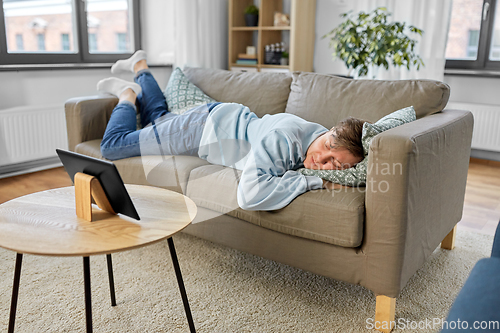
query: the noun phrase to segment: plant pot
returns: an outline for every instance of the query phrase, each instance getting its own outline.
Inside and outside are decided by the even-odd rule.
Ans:
[[[258,26],[258,21],[259,15],[251,14],[245,14],[245,21],[247,26]]]
[[[328,74],[330,75],[339,77],[349,79],[354,79],[354,77],[352,76],[347,75],[333,74]]]

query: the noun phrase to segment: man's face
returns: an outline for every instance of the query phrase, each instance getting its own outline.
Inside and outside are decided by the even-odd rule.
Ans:
[[[304,167],[309,169],[326,170],[343,170],[354,166],[362,160],[361,158],[355,156],[345,148],[332,148],[335,144],[335,140],[333,131],[329,131],[316,138],[313,142],[307,149],[306,156],[304,163]]]

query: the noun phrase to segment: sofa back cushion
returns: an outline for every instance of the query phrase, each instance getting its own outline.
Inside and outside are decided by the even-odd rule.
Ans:
[[[428,80],[399,80],[395,81],[373,80],[355,80],[329,75],[301,72],[295,72],[291,74],[293,78],[290,95],[286,108],[286,112],[297,115],[309,121],[319,123],[328,128],[335,126],[337,122],[349,116],[355,117],[374,122],[392,112],[413,105],[418,118],[443,110],[448,101],[450,92],[449,86],[443,82]]]
[[[188,79],[210,97],[220,102],[233,102],[242,104],[248,107],[260,117],[266,114],[273,114],[284,112],[289,95],[292,78],[289,73],[261,73],[235,72],[217,69],[195,68],[187,67],[183,70]]]

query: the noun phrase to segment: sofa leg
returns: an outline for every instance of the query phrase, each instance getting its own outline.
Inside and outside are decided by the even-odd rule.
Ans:
[[[443,240],[441,244],[441,248],[449,250],[453,250],[455,246],[455,240],[457,225],[455,225],[455,226],[450,232]]]
[[[396,298],[393,298],[382,295],[376,296],[375,329],[381,332],[387,333],[391,332],[395,325],[395,310]]]

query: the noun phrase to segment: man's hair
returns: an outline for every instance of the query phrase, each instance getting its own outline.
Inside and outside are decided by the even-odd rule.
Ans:
[[[362,135],[363,124],[367,121],[351,117],[342,120],[335,126],[331,130],[335,139],[334,148],[345,148],[356,157],[364,158],[364,153],[361,139]]]

